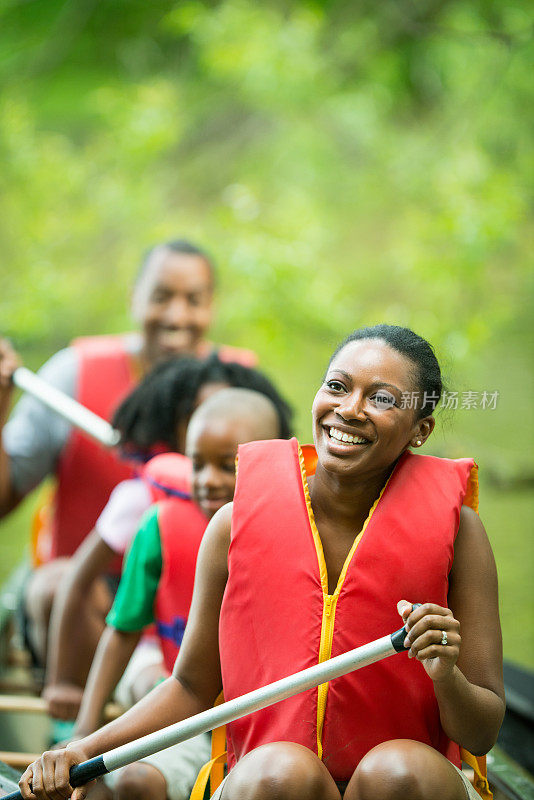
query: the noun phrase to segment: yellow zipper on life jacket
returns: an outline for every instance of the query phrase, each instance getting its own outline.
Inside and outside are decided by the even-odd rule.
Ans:
[[[299,445],[299,459],[302,477],[304,494],[310,526],[318,560],[321,583],[323,594],[323,608],[318,663],[328,660],[331,656],[335,621],[335,614],[337,603],[350,563],[375,510],[385,490],[391,476],[382,489],[379,496],[371,508],[361,530],[356,537],[343,565],[334,593],[329,595],[328,588],[328,577],[322,544],[315,521],[310,498],[304,458]],[[323,746],[322,739],[329,683],[327,682],[318,686],[317,713],[317,751],[320,759],[323,754]]]
[[[338,594],[331,595],[327,594],[323,595],[323,611],[321,629],[321,634],[318,663],[320,663],[328,659],[331,655],[335,616],[335,609],[337,602]],[[322,758],[322,731],[326,709],[326,703],[329,683],[327,682],[318,686],[317,711],[317,746],[319,758]]]

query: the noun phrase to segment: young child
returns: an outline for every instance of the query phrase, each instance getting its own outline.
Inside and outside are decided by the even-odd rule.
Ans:
[[[160,680],[170,675],[184,632],[193,590],[196,557],[202,536],[208,522],[218,509],[232,500],[235,486],[235,459],[238,446],[249,441],[280,438],[280,421],[275,406],[266,396],[254,391],[233,388],[223,390],[210,397],[195,411],[188,426],[186,452],[192,463],[192,501],[177,497],[160,501],[146,513],[130,549],[115,601],[107,619],[108,625],[100,641],[89,677],[76,727],[76,736],[85,736],[98,727],[104,703],[117,683],[145,628],[155,621],[164,656],[164,667],[157,676]],[[201,765],[209,759],[209,736],[204,735],[130,766],[110,778],[117,798],[143,797],[176,800],[187,799]],[[149,669],[149,678],[155,678],[154,671]]]
[[[142,515],[154,500],[150,485],[151,469],[140,467],[138,477],[123,481],[113,491],[92,532],[73,557],[54,604],[50,628],[45,696],[51,716],[60,719],[74,719],[78,712],[85,683],[97,644],[105,626],[105,616],[111,606],[113,576],[106,575],[115,558],[125,553],[139,525]],[[259,371],[237,363],[221,361],[216,354],[205,360],[186,358],[171,361],[156,367],[119,407],[114,417],[113,424],[121,432],[123,452],[143,462],[157,449],[183,452],[185,445],[185,430],[193,410],[211,394],[225,387],[233,386],[257,390],[271,399],[277,409],[281,438],[290,436],[291,413],[288,406],[268,379]],[[162,654],[147,645],[145,651],[146,659],[158,665]],[[137,699],[135,674],[130,673],[133,699]],[[141,697],[147,689],[141,684],[139,691]],[[125,690],[130,691],[126,681]]]

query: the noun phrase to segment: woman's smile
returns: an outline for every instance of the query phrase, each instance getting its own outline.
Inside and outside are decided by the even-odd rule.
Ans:
[[[358,434],[354,432],[348,432],[338,427],[324,425],[324,429],[328,434],[330,439],[332,439],[341,444],[351,446],[359,446],[372,444],[371,443],[370,439]]]
[[[359,472],[365,463],[371,471],[386,472],[410,443],[418,424],[413,410],[401,407],[403,394],[414,390],[413,379],[413,367],[409,360],[379,339],[353,342],[344,347],[331,362],[324,381],[316,396],[313,407],[316,446],[319,460],[327,470],[335,472],[340,468],[343,473],[352,472],[352,466]]]

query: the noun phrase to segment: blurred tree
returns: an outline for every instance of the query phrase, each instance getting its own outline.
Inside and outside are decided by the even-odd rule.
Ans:
[[[263,365],[295,404],[299,437],[309,439],[309,404],[332,346],[353,327],[379,321],[410,325],[434,343],[445,366],[450,389],[500,392],[497,410],[461,410],[445,415],[429,449],[445,456],[475,454],[485,475],[501,486],[528,486],[534,472],[534,450],[525,446],[532,426],[532,152],[532,14],[528,0],[356,0],[203,0],[4,0],[0,7],[0,236],[3,264],[0,274],[0,324],[33,366],[75,335],[128,328],[128,292],[143,250],[158,239],[186,234],[214,251],[222,278],[216,338],[258,350]],[[533,513],[526,494],[483,493],[483,510],[505,583],[502,597],[506,652],[534,665],[529,575],[532,547],[526,535]],[[19,516],[1,534],[19,552]]]
[[[526,176],[532,175],[531,121],[524,112],[531,97],[528,64],[532,54],[532,23],[526,2],[397,2],[254,2],[243,0],[135,3],[86,0],[12,0],[0,11],[1,157],[6,167],[1,176],[0,226],[5,264],[0,302],[4,331],[23,347],[35,342],[53,349],[78,333],[127,327],[127,291],[144,247],[159,238],[184,232],[211,247],[220,262],[222,276],[219,336],[257,348],[273,369],[296,373],[290,384],[310,394],[310,352],[316,381],[329,348],[347,329],[380,319],[413,325],[460,365],[518,324],[528,330],[531,186]]]

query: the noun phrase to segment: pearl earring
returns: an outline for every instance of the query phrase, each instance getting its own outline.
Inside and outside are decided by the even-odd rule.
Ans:
[[[417,446],[421,446],[422,442],[420,439],[418,439],[415,441],[415,445]]]

